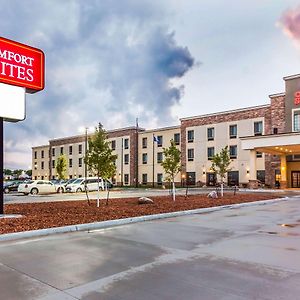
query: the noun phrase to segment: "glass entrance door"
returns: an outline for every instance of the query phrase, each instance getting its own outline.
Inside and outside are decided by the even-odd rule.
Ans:
[[[292,188],[300,188],[300,171],[292,171],[291,173],[292,177],[291,175],[292,181]]]

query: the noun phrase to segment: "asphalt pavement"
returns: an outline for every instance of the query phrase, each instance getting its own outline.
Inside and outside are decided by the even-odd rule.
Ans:
[[[27,239],[0,243],[0,299],[20,299],[25,300],[44,299],[124,300],[145,299],[149,300],[164,299],[206,299],[242,300],[251,299],[299,299],[300,291],[300,198],[295,197],[272,204],[260,205],[231,209],[225,209],[214,212],[147,222],[94,231],[54,235],[41,238]]]

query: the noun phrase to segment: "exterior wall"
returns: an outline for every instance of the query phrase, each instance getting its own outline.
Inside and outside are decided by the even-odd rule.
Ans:
[[[150,130],[139,133],[138,150],[139,175],[138,179],[141,186],[143,179],[143,174],[147,174],[147,185],[153,185],[153,173],[154,175],[154,185],[157,185],[157,174],[163,174],[163,182],[167,181],[166,180],[166,175],[160,163],[157,162],[157,152],[163,152],[163,148],[166,148],[170,146],[170,140],[174,138],[174,134],[180,134],[180,126],[175,126],[177,127],[164,128],[156,130]],[[153,136],[163,136],[163,142],[161,147],[158,146],[156,142],[153,141]],[[177,185],[181,185],[181,176],[179,172],[175,179]],[[147,148],[143,148],[143,138],[147,138]],[[143,154],[147,154],[147,163],[143,165]],[[153,148],[154,150],[154,174],[153,171]],[[178,149],[180,149],[180,145],[177,145]]]
[[[264,132],[266,127],[265,123],[269,120],[268,116],[270,107],[266,105],[257,107],[229,112],[198,117],[188,118],[181,120],[181,142],[183,170],[185,172],[196,172],[196,182],[200,181],[201,182],[206,183],[207,172],[209,172],[212,163],[207,158],[207,147],[215,147],[215,153],[217,153],[227,145],[237,145],[238,152],[237,155],[237,159],[234,159],[232,163],[232,171],[237,170],[239,171],[239,183],[248,183],[248,175],[247,171],[249,166],[250,152],[241,149],[239,137],[254,135],[254,121],[263,121]],[[229,126],[237,124],[237,131],[238,137],[234,139],[229,139]],[[214,127],[215,129],[215,137],[214,141],[207,141],[207,128]],[[195,159],[192,163],[187,161],[187,152],[189,148],[194,148],[195,155]],[[195,134],[194,143],[187,143],[187,134],[188,130],[194,130]],[[257,158],[257,170],[264,170],[264,153],[262,158]]]
[[[190,161],[186,160],[185,168],[186,172],[196,172],[196,182],[201,182],[202,184],[206,184],[207,179],[206,177],[211,168],[211,162],[207,157],[207,147],[214,147],[215,151],[215,154],[220,152],[225,146],[237,146],[237,158],[232,160],[231,167],[233,171],[239,171],[239,182],[247,184],[249,175],[247,172],[249,169],[250,151],[242,150],[239,136],[244,136],[253,135],[254,122],[259,121],[265,122],[263,117],[258,118],[230,121],[219,123],[215,123],[204,125],[194,126],[185,128],[187,137],[187,130],[194,130],[194,142],[190,143],[186,141],[186,152],[184,156],[187,157],[188,149],[194,149],[195,156],[194,161]],[[230,138],[229,131],[229,125],[237,125],[237,138]],[[264,170],[264,153],[262,158],[257,158],[257,170]],[[214,141],[208,141],[207,134],[207,128],[214,128]]]
[[[291,132],[293,128],[292,111],[294,109],[298,109],[300,108],[300,104],[295,104],[294,101],[294,96],[297,91],[300,91],[300,77],[298,76],[291,76],[289,77],[285,77],[286,95],[285,119],[286,121],[286,130],[287,132]]]
[[[32,150],[32,178],[35,179],[43,179],[47,180],[50,178],[49,175],[49,145],[43,145],[45,146],[33,147]],[[44,153],[44,158],[42,158],[42,150]],[[43,170],[42,168],[42,161],[44,165],[44,166]],[[35,156],[35,152],[36,154],[36,159]]]

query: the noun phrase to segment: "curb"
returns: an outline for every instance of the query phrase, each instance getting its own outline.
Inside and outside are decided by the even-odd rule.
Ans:
[[[283,201],[287,201],[287,197],[283,198],[280,198],[268,200],[258,201],[236,204],[213,207],[182,211],[166,213],[150,215],[128,218],[98,222],[73,225],[43,229],[28,231],[13,233],[4,234],[0,235],[0,241],[7,241],[27,238],[47,236],[49,235],[61,233],[67,233],[81,231],[87,231],[91,230],[102,229],[135,223],[168,218],[189,215],[218,211],[225,209],[234,209],[244,207],[270,204],[279,202]]]

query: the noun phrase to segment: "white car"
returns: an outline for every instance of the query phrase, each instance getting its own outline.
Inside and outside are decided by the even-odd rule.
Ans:
[[[32,180],[25,183],[19,185],[18,190],[18,192],[28,195],[29,193],[33,195],[45,193],[56,193],[57,191],[55,186],[52,182],[44,180]]]
[[[69,192],[81,192],[85,191],[85,186],[86,186],[88,191],[97,191],[98,189],[98,178],[96,177],[88,177],[86,180],[86,182],[84,178],[79,178],[70,184],[69,183],[66,187],[66,191]],[[100,190],[104,190],[104,182],[102,178],[99,178],[99,188]]]

